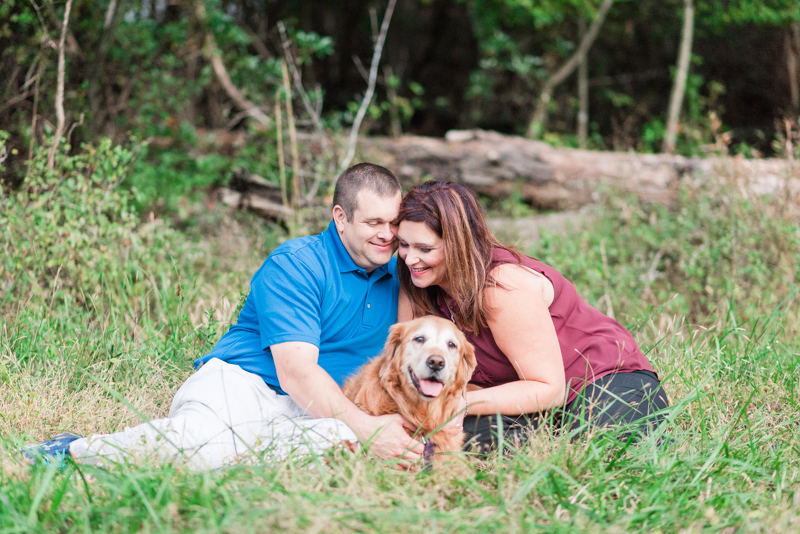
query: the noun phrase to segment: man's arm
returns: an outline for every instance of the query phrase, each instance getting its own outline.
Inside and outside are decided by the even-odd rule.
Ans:
[[[271,349],[281,387],[297,404],[313,417],[331,417],[341,420],[351,428],[362,443],[369,441],[370,452],[379,458],[388,459],[404,458],[400,466],[408,466],[409,462],[420,458],[424,448],[421,443],[409,437],[403,427],[405,420],[399,415],[371,416],[362,411],[345,396],[339,386],[323,368],[318,365],[319,348],[312,344],[303,342],[286,342],[272,345]]]

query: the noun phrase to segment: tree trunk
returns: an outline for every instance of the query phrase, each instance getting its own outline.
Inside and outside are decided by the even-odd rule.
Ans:
[[[272,128],[272,119],[265,115],[257,105],[247,99],[234,84],[230,77],[222,59],[222,55],[211,30],[206,27],[205,46],[205,54],[211,65],[218,81],[225,92],[238,108],[260,123],[264,129]],[[199,0],[194,0],[195,14],[200,25],[207,25],[207,17],[204,3]],[[220,116],[215,113],[211,115]],[[212,116],[212,120],[217,118]]]
[[[609,10],[613,6],[614,0],[603,0],[597,14],[588,31],[582,39],[576,52],[551,76],[545,81],[534,112],[530,121],[527,134],[528,138],[539,138],[543,132],[547,118],[548,109],[553,90],[567,78],[575,69],[588,52],[597,36]]]
[[[800,110],[800,80],[798,80],[798,53],[800,53],[800,24],[795,23],[786,34],[785,43],[788,79],[789,83],[791,103],[791,112],[796,118]]]
[[[100,131],[103,122],[101,118],[107,115],[107,111],[101,111],[101,103],[97,88],[102,85],[105,72],[105,60],[112,40],[113,34],[125,9],[124,0],[110,0],[105,17],[103,31],[96,57],[89,67],[89,73],[87,77],[87,95],[92,115],[92,120],[95,131]],[[103,108],[108,109],[113,103],[105,102]]]
[[[349,167],[355,154],[356,146],[359,134],[360,127],[373,97],[375,87],[377,79],[378,68],[380,61],[386,37],[397,0],[389,0],[382,22],[379,33],[375,37],[374,45],[369,74],[368,85],[352,126],[348,143],[348,149],[339,166],[341,171]]]
[[[583,55],[578,67],[578,88],[579,100],[578,125],[578,141],[580,149],[585,149],[588,135],[588,109],[589,105],[588,82],[588,64],[587,55]],[[581,40],[585,37],[586,29],[586,19],[582,17],[579,20],[579,32]]]
[[[664,153],[673,153],[675,149],[677,130],[690,64],[693,34],[694,9],[692,0],[685,0],[684,19],[678,63],[673,89],[671,94],[665,141],[663,149]]]
[[[183,8],[187,14],[188,22],[187,35],[193,49],[186,59],[186,75],[188,79],[193,80],[197,79],[202,67],[202,51],[205,41],[205,35],[206,29],[203,24],[199,19],[192,1],[189,0],[183,3]],[[191,92],[181,113],[180,120],[186,121],[190,124],[197,124],[198,105],[201,99],[201,95]]]

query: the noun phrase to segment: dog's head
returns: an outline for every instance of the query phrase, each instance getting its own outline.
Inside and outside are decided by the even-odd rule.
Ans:
[[[397,324],[392,327],[386,344],[383,363],[379,371],[382,383],[386,386],[392,385],[404,391],[406,398],[411,399],[418,395],[419,400],[427,401],[441,397],[443,393],[449,396],[460,394],[470,378],[476,366],[476,361],[473,347],[453,323],[442,318],[427,316],[404,323]]]

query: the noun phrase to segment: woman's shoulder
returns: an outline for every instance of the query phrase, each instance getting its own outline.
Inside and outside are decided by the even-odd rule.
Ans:
[[[553,302],[555,290],[553,284],[548,277],[523,263],[503,263],[496,266],[492,271],[493,283],[486,288],[493,296],[495,301],[502,301],[511,291],[518,291],[535,293],[542,296],[548,306]]]
[[[538,270],[545,269],[554,270],[552,267],[536,259],[522,253],[512,248],[508,249],[500,247],[495,247],[492,252],[492,270],[498,266],[510,263],[524,266]]]
[[[548,282],[548,277],[522,262],[518,263],[507,262],[496,265],[491,272],[493,281],[497,282],[497,285],[518,283],[523,285],[536,284],[543,282]]]
[[[539,260],[521,253],[517,251],[496,247],[493,251],[492,263],[490,268],[492,272],[498,267],[507,264],[519,265],[542,275],[548,279],[554,286],[559,286],[564,277],[557,269]]]

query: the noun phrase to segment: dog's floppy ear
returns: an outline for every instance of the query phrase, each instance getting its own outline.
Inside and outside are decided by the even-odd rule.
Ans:
[[[462,371],[465,377],[465,382],[468,382],[471,378],[474,371],[477,365],[474,346],[463,336],[461,343],[463,357],[462,358]]]
[[[382,357],[383,359],[379,372],[379,377],[383,378],[385,374],[390,370],[392,360],[395,356],[395,354],[401,345],[406,331],[406,323],[399,323],[390,327],[390,332],[385,345]]]

